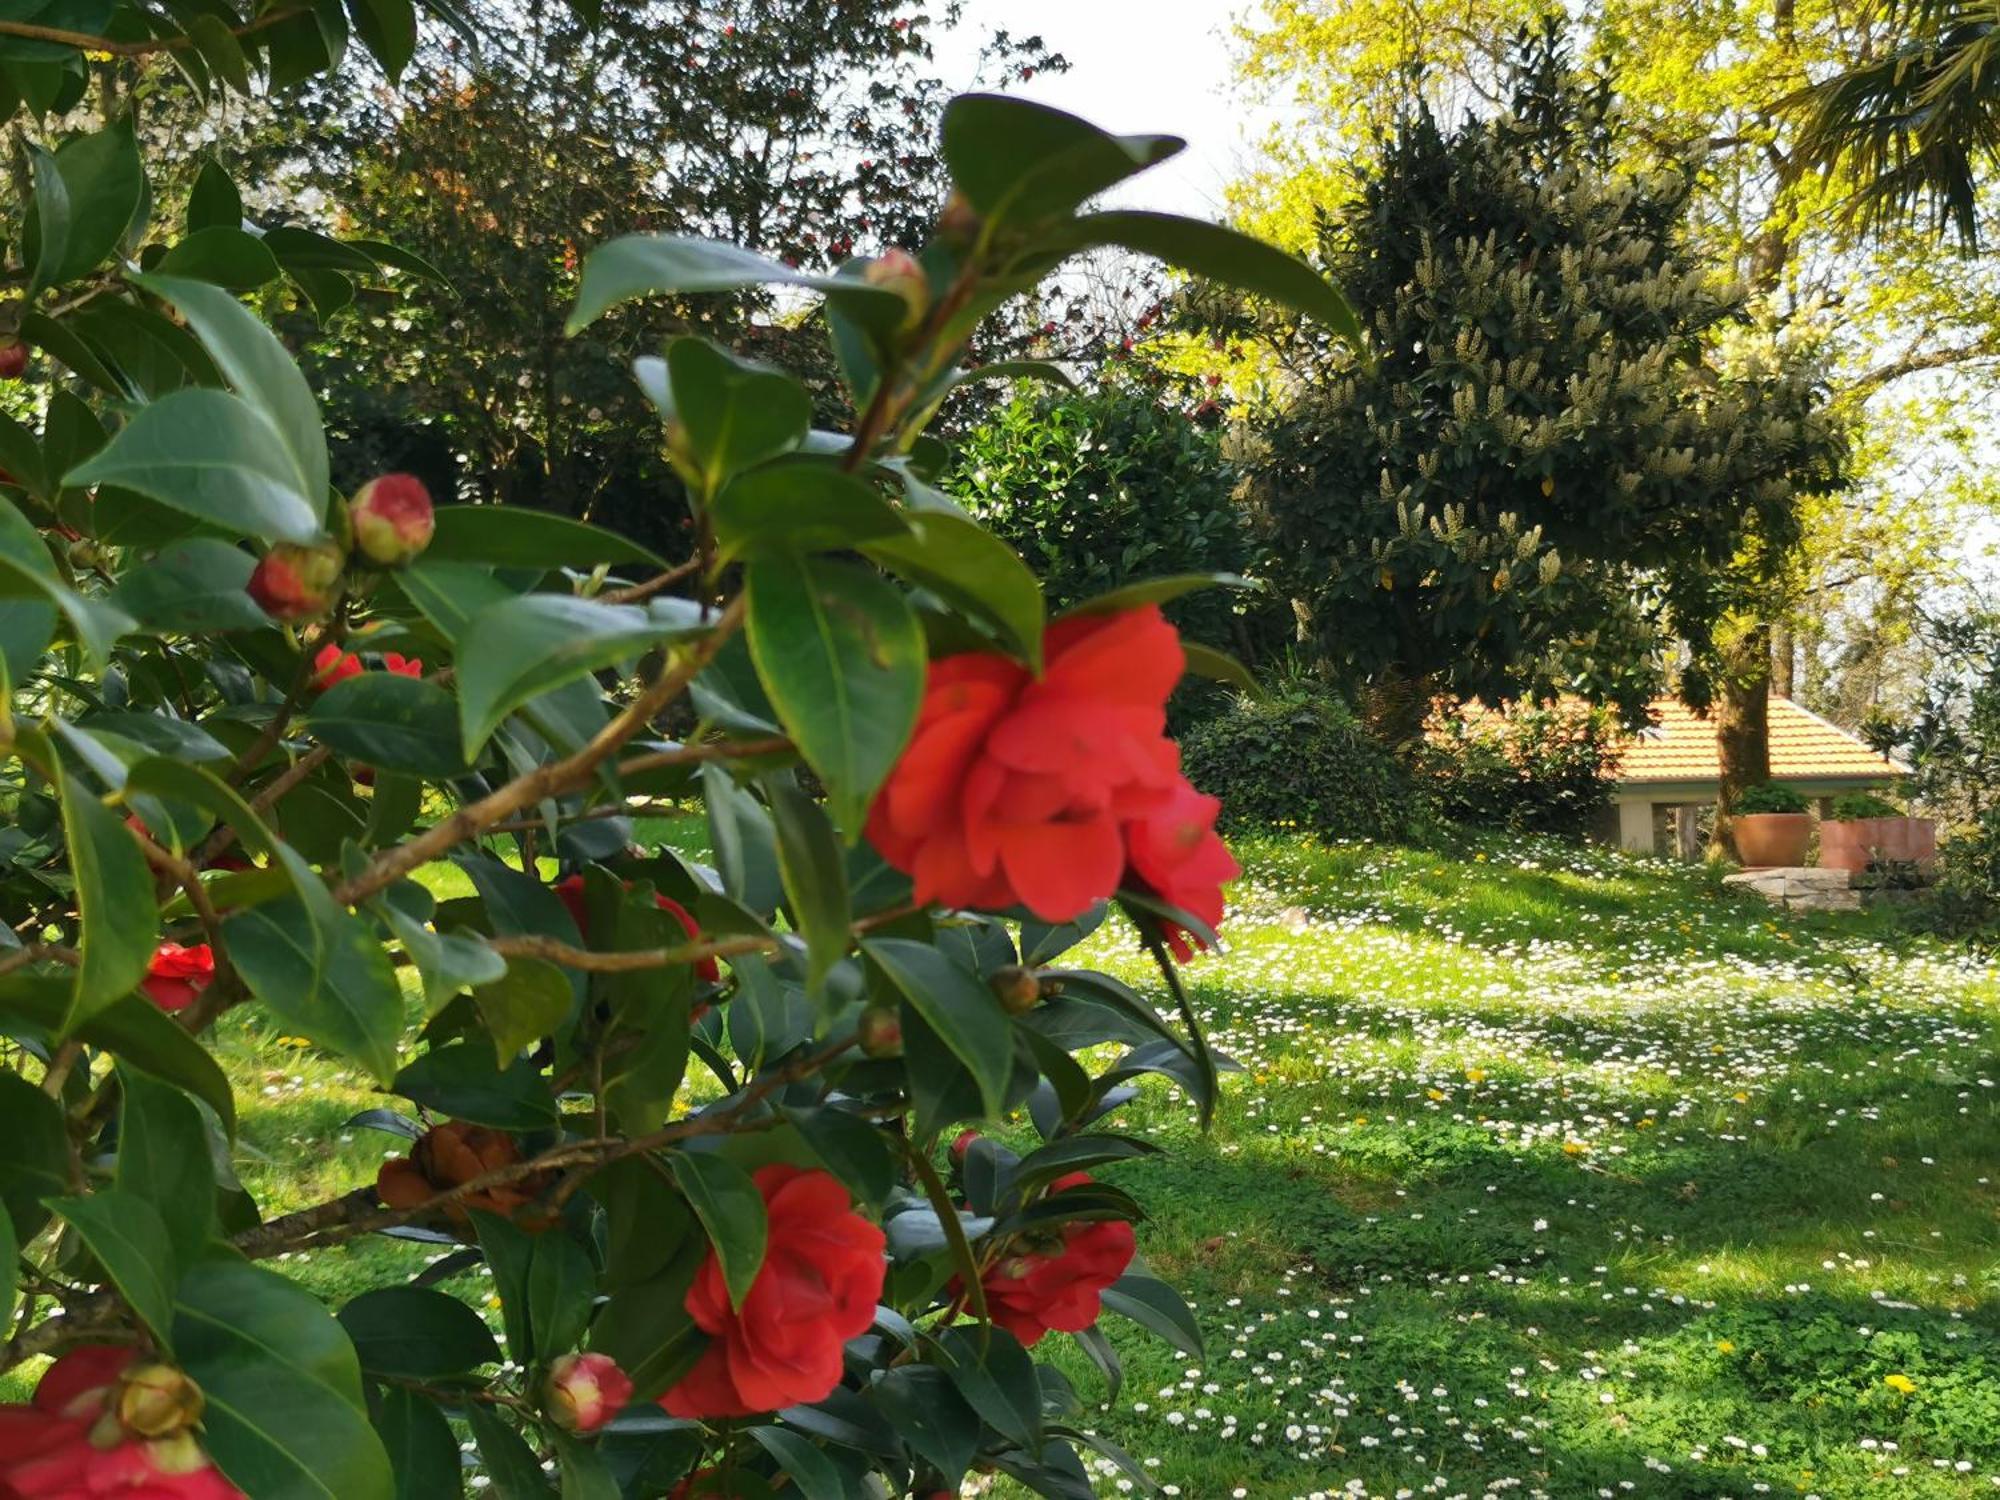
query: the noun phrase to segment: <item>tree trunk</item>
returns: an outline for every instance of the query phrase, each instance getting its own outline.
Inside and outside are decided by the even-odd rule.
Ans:
[[[1425,726],[1436,691],[1434,681],[1427,677],[1413,677],[1397,672],[1384,672],[1367,688],[1363,708],[1364,716],[1375,735],[1405,762],[1412,761],[1422,747]]]
[[[1751,625],[1721,649],[1723,669],[1714,711],[1720,778],[1715,838],[1733,858],[1736,853],[1730,824],[1732,811],[1743,790],[1770,780],[1768,713],[1771,683],[1772,629],[1766,622]]]
[[[1797,646],[1793,632],[1789,626],[1777,626],[1772,629],[1772,666],[1771,691],[1782,698],[1795,699]]]

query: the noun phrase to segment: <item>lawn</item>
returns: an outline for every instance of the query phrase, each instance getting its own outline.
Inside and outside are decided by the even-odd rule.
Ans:
[[[1217,1045],[1242,1064],[1207,1137],[1158,1084],[1123,1119],[1173,1151],[1111,1173],[1151,1208],[1141,1252],[1198,1305],[1209,1347],[1200,1367],[1128,1326],[1111,1330],[1128,1363],[1121,1402],[1096,1420],[1172,1493],[1188,1497],[1425,1496],[1962,1496],[2000,1488],[2000,1323],[1993,1306],[2000,1199],[2000,987],[1982,965],[1863,917],[1784,918],[1725,894],[1702,874],[1549,844],[1495,843],[1458,855],[1283,840],[1246,846],[1227,953],[1190,971]],[[223,1047],[245,1097],[242,1172],[271,1212],[356,1186],[402,1143],[341,1122],[375,1102],[358,1078],[266,1026],[231,1021]],[[334,1298],[405,1275],[437,1250],[378,1241],[298,1269]],[[1107,929],[1084,950],[1091,961],[1144,984],[1147,964],[1130,939]],[[1054,1351],[1082,1390],[1103,1394],[1103,1381],[1073,1347]]]

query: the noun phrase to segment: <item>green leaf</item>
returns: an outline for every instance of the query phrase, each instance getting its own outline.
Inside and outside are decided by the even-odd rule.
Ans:
[[[219,1259],[197,1266],[184,1275],[177,1291],[173,1349],[206,1397],[204,1445],[225,1476],[247,1494],[340,1500],[393,1500],[395,1484],[383,1446],[364,1415],[358,1360],[344,1332],[317,1298],[284,1277],[245,1262]]]
[[[447,779],[463,772],[467,763],[460,751],[457,707],[448,691],[434,683],[388,671],[365,671],[340,681],[320,695],[304,719],[304,727],[337,753],[386,769],[431,779]]]
[[[725,768],[711,762],[701,766],[699,777],[711,843],[726,893],[767,919],[775,910],[782,895],[774,829],[769,814],[749,793],[736,785]]]
[[[1090,197],[1182,151],[1186,142],[1171,136],[1114,136],[1075,116],[1024,100],[993,94],[969,94],[953,99],[944,113],[941,149],[954,184],[980,214],[999,220],[1030,221],[1066,213]]]
[[[216,539],[193,538],[170,545],[150,560],[122,574],[111,601],[147,630],[195,635],[269,627],[270,619],[245,591],[256,560],[237,546]]]
[[[910,530],[907,521],[866,482],[816,459],[799,459],[773,464],[738,475],[723,488],[711,507],[720,560],[774,553],[850,550],[869,542],[903,537]]]
[[[803,442],[811,422],[811,398],[800,384],[781,369],[737,357],[706,339],[688,336],[667,345],[663,384],[656,385],[657,370],[641,361],[640,384],[670,418],[679,421],[682,450],[700,474],[702,493],[712,495],[732,476],[793,449]]]
[[[292,1031],[361,1064],[384,1081],[392,1075],[404,1017],[403,998],[385,950],[368,925],[344,912],[314,912],[303,898],[291,897],[238,912],[225,920],[224,931],[236,968],[253,994]]]
[[[140,849],[122,817],[56,764],[51,769],[63,809],[63,822],[82,933],[71,1001],[59,1031],[64,1036],[129,994],[145,976],[157,941],[158,919],[151,875]]]
[[[529,1060],[516,1059],[504,1069],[496,1069],[486,1047],[469,1042],[458,1042],[428,1051],[395,1075],[391,1090],[443,1115],[503,1130],[548,1129],[556,1124],[557,1110],[547,1084]]]
[[[603,1284],[608,1291],[641,1284],[664,1272],[694,1226],[685,1204],[654,1158],[633,1156],[614,1161],[590,1180],[589,1192],[604,1206],[605,1219]]]
[[[362,1369],[371,1374],[427,1381],[464,1374],[482,1365],[501,1361],[500,1349],[478,1314],[457,1298],[423,1288],[400,1286],[371,1291],[351,1299],[337,1315],[353,1346]]]
[[[8,1144],[0,1156],[0,1201],[13,1224],[19,1241],[30,1239],[49,1218],[43,1200],[68,1191],[69,1142],[61,1106],[16,1072],[0,1070],[0,1139]]]
[[[535,957],[516,957],[506,963],[506,972],[496,979],[478,984],[472,991],[473,1001],[494,1044],[498,1066],[504,1068],[535,1041],[554,1032],[570,1011],[574,998],[570,981],[560,966]]]
[[[281,435],[264,414],[238,396],[210,389],[187,389],[141,407],[102,451],[64,476],[64,486],[113,485],[129,489],[232,533],[275,541],[308,542],[320,533],[320,512],[298,486],[296,467],[285,457]]]
[[[1257,581],[1232,574],[1217,572],[1169,575],[1129,584],[1090,599],[1063,612],[1062,617],[1118,612],[1149,604],[1165,603],[1205,588],[1222,587],[1247,591],[1262,588]]]
[[[241,228],[244,216],[240,194],[225,170],[213,158],[203,162],[191,192],[188,205],[186,227],[190,235],[212,227]]]
[[[0,1211],[0,1325],[12,1326],[14,1309],[17,1300],[19,1243],[10,1215]]]
[[[877,938],[863,941],[864,952],[967,1069],[977,1085],[987,1115],[1000,1114],[1013,1064],[1013,1037],[1006,1013],[985,984],[934,948],[906,939]]]
[[[211,1052],[147,999],[135,996],[115,1003],[79,1028],[78,1039],[101,1049],[190,1094],[214,1110],[228,1134],[235,1133],[235,1107],[229,1081]]]
[[[464,1478],[457,1442],[446,1419],[433,1402],[400,1385],[385,1387],[376,1405],[375,1426],[395,1476],[394,1500],[463,1500]]]
[[[508,1349],[515,1364],[530,1365],[536,1357],[527,1293],[528,1278],[535,1238],[506,1218],[475,1208],[467,1213],[493,1276],[495,1291],[500,1299]]]
[[[984,1343],[967,1329],[954,1327],[946,1330],[938,1337],[938,1347],[947,1360],[946,1371],[954,1386],[981,1418],[996,1431],[1032,1451],[1040,1448],[1042,1404],[1035,1363],[1018,1341],[1003,1329],[991,1328]]]
[[[795,928],[808,944],[807,986],[816,994],[828,972],[847,952],[853,939],[843,856],[837,836],[821,808],[789,780],[777,780],[769,788],[781,877]]]
[[[101,1188],[84,1198],[50,1198],[48,1207],[69,1222],[139,1319],[170,1348],[173,1330],[175,1255],[167,1230],[153,1204],[135,1194],[115,1188]]]
[[[834,1105],[812,1108],[780,1105],[779,1110],[821,1162],[865,1201],[878,1206],[886,1201],[897,1184],[897,1160],[882,1128]]]
[[[202,281],[235,291],[248,291],[278,278],[281,271],[274,257],[257,237],[239,228],[216,226],[193,232],[170,249],[155,268],[161,274]]]
[[[1078,247],[1117,246],[1162,260],[1178,268],[1264,298],[1317,321],[1358,348],[1364,343],[1360,324],[1341,290],[1299,259],[1259,239],[1219,225],[1166,213],[1123,210],[1086,215],[1067,228],[1065,238]]]
[[[413,56],[417,41],[416,10],[411,0],[347,0],[347,8],[356,33],[369,53],[377,61],[391,85],[398,81]]]
[[[394,574],[394,581],[410,601],[438,631],[455,644],[463,640],[473,619],[487,607],[518,596],[520,592],[501,583],[487,566],[436,561],[427,554]]]
[[[775,1462],[804,1500],[843,1500],[848,1492],[838,1471],[820,1448],[799,1433],[776,1425],[749,1428],[749,1435]]]
[[[171,1250],[174,1269],[193,1266],[209,1243],[215,1222],[216,1177],[210,1154],[208,1130],[194,1104],[175,1089],[122,1062],[118,1070],[121,1098],[115,1184],[119,1191],[147,1203],[155,1211]],[[170,1289],[175,1277],[171,1273],[164,1278]]]
[[[967,517],[950,512],[934,511],[907,514],[908,534],[865,542],[858,549],[889,571],[938,595],[947,605],[992,628],[1009,647],[1039,673],[1046,614],[1040,584],[1014,549]]]
[[[1177,1292],[1163,1281],[1141,1274],[1129,1273],[1102,1293],[1102,1304],[1105,1310],[1124,1316],[1159,1336],[1188,1357],[1200,1361],[1205,1359],[1202,1333],[1197,1319]]]
[[[601,1094],[620,1129],[629,1135],[642,1135],[665,1125],[686,1070],[693,977],[690,966],[636,970],[609,977],[604,989],[612,1011],[615,1039],[625,1044],[606,1057]],[[677,918],[651,904],[625,900],[618,907],[615,945],[622,950],[671,947],[686,941]]]
[[[458,505],[438,507],[434,512],[435,532],[424,554],[424,566],[455,562],[548,570],[561,567],[584,569],[607,563],[640,563],[665,569],[666,562],[650,550],[616,534],[566,516],[514,506]]]
[[[561,1481],[560,1500],[620,1500],[622,1490],[607,1461],[597,1448],[566,1434],[557,1434],[555,1439]]]
[[[506,717],[527,701],[570,680],[636,657],[660,644],[696,633],[704,627],[700,608],[684,600],[655,600],[644,607],[604,604],[567,595],[535,594],[502,600],[479,611],[466,627],[467,638],[478,643],[478,651],[461,654],[457,668],[463,751],[469,761]]]
[[[146,185],[131,117],[127,114],[95,134],[74,137],[52,155],[32,146],[39,241],[29,293],[76,280],[97,267],[116,249],[140,208]]]
[[[977,1451],[982,1422],[958,1394],[948,1373],[938,1367],[912,1364],[889,1370],[869,1388],[869,1396],[916,1453],[940,1471],[949,1487],[959,1483]]]
[[[588,1326],[595,1292],[595,1270],[583,1247],[558,1230],[535,1235],[527,1276],[529,1319],[539,1360],[548,1361],[577,1348]]]
[[[867,570],[845,562],[782,555],[756,559],[746,568],[749,643],[758,675],[789,736],[826,785],[834,819],[851,841],[858,839],[868,805],[901,752],[914,723],[923,692],[926,662],[921,626],[901,594]]]
[[[766,1206],[756,1184],[743,1170],[715,1152],[674,1151],[665,1158],[678,1184],[701,1222],[722,1271],[733,1307],[740,1309],[762,1267],[768,1230]]]
[[[514,1429],[502,1419],[492,1407],[480,1402],[467,1402],[464,1410],[490,1482],[486,1492],[497,1500],[550,1500],[552,1492],[533,1451]]]
[[[791,269],[735,245],[692,237],[627,235],[593,250],[585,260],[576,304],[567,322],[566,332],[573,335],[622,302],[653,295],[736,291],[764,285],[792,285],[820,291],[843,305],[853,307],[864,322],[897,324],[905,312],[900,296],[851,279],[811,275]]]
[[[196,14],[188,24],[187,33],[196,50],[214,75],[245,97],[251,93],[250,65],[242,44],[228,24],[213,13]]]
[[[1019,359],[999,361],[958,372],[951,380],[949,388],[954,389],[967,384],[990,380],[1038,380],[1071,392],[1080,388],[1073,375],[1059,365],[1045,360]]]

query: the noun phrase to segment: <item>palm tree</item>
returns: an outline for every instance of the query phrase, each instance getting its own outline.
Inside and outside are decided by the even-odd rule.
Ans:
[[[1847,207],[1856,225],[1865,230],[1885,228],[1922,214],[1940,235],[1951,233],[1969,250],[1978,243],[1978,192],[1981,170],[2000,156],[2000,0],[1884,0],[1889,44],[1879,55],[1866,56],[1848,70],[1796,93],[1786,102],[1802,123],[1793,161],[1797,168],[1843,173],[1859,185]]]

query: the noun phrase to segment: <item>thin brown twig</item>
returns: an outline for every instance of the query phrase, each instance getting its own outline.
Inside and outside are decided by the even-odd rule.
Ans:
[[[75,967],[81,963],[81,955],[76,949],[62,945],[42,943],[27,944],[0,959],[0,976],[40,961],[52,961]]]
[[[165,51],[183,50],[195,44],[187,35],[141,41],[119,41],[87,33],[17,21],[0,21],[0,36],[10,36],[75,47],[90,52],[100,52],[118,56],[143,56]],[[231,34],[239,39],[269,28],[283,21],[310,13],[310,7],[300,6],[270,12],[243,26],[229,28]]]
[[[687,561],[639,584],[608,592],[598,596],[601,602],[620,604],[634,603],[651,597],[697,572],[700,566],[699,558]]]

